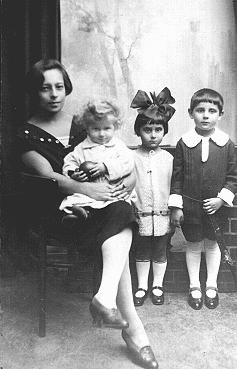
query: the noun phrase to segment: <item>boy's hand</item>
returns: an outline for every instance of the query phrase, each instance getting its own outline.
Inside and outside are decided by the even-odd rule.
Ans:
[[[179,208],[175,208],[171,209],[170,221],[171,225],[171,226],[176,227],[180,227],[180,226],[184,219],[183,212],[183,210]]]
[[[94,179],[100,176],[101,175],[105,174],[107,171],[107,169],[105,165],[103,164],[105,163],[95,163],[94,167],[89,171],[90,175],[91,178]]]
[[[77,181],[80,182],[84,182],[89,181],[89,179],[85,173],[86,172],[75,170],[73,174],[71,176],[72,179]]]
[[[216,197],[217,198],[211,198],[203,200],[203,208],[206,213],[212,215],[210,214],[214,214],[220,207],[224,205],[224,201],[220,198]]]

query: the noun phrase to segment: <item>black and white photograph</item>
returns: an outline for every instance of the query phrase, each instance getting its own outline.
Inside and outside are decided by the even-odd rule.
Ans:
[[[0,0],[0,82],[0,145],[0,369],[237,369],[237,362],[237,51],[237,0]]]

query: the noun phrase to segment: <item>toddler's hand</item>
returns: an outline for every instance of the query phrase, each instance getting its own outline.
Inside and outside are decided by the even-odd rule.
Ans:
[[[101,175],[106,173],[107,170],[105,165],[103,164],[105,163],[95,163],[94,167],[89,171],[91,178],[94,179]]]
[[[217,198],[211,198],[203,200],[203,208],[206,213],[212,215],[210,214],[214,214],[222,205],[223,207],[224,202],[221,198],[215,197]]]
[[[86,172],[76,170],[70,177],[74,180],[78,181],[79,182],[84,182],[89,181],[89,179],[85,173]]]
[[[180,226],[184,219],[183,212],[183,210],[179,208],[175,208],[171,209],[171,211],[170,220],[171,226],[177,227],[181,227]]]

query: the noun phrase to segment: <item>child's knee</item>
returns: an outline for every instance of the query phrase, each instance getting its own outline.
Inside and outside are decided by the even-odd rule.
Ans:
[[[186,252],[189,253],[187,252],[197,253],[201,253],[203,250],[203,241],[193,242],[188,241],[187,244]]]
[[[158,256],[153,256],[152,261],[152,262],[162,264],[162,263],[166,263],[167,262],[167,258],[166,255],[159,255],[161,256],[156,257]]]
[[[219,247],[216,241],[217,240],[213,240],[205,239],[204,242],[204,247],[206,252],[216,252],[214,251],[219,250]]]

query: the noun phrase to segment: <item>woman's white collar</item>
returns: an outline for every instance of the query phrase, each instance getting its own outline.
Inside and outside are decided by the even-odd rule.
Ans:
[[[196,129],[192,129],[192,130],[186,133],[182,136],[182,139],[186,146],[187,146],[190,148],[192,148],[202,141],[203,136],[201,136],[194,130]],[[229,136],[225,133],[217,128],[216,127],[214,132],[211,136],[207,137],[209,138],[217,144],[217,145],[222,147],[223,146],[228,142],[229,138]]]

